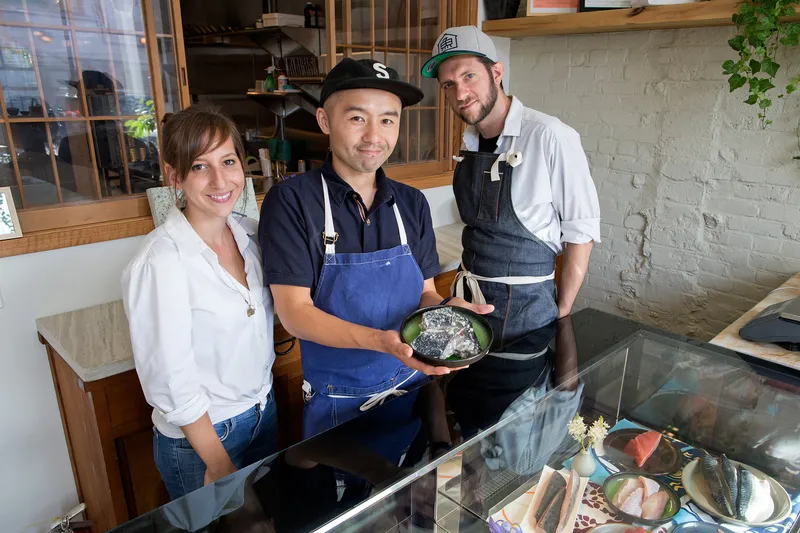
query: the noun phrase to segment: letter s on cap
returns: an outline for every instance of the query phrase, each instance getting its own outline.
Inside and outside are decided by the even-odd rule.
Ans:
[[[378,78],[388,79],[390,78],[389,74],[386,69],[387,69],[386,65],[377,62],[373,63],[373,67],[377,74]]]

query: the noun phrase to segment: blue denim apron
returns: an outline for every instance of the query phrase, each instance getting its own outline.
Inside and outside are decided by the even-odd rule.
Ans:
[[[487,318],[493,329],[495,337],[494,349],[498,349],[557,319],[558,311],[556,300],[554,274],[556,253],[527,229],[516,215],[511,197],[512,169],[521,162],[523,154],[514,151],[515,137],[508,152],[497,154],[461,150],[454,175],[454,192],[461,219],[466,225],[462,235],[463,252],[461,268],[453,285],[454,295],[469,298],[472,302],[493,304],[495,309]]]
[[[309,438],[368,411],[390,397],[396,397],[380,410],[380,418],[374,416],[373,429],[366,437],[374,450],[396,463],[419,429],[420,422],[412,413],[416,392],[410,388],[426,380],[426,376],[411,369],[389,354],[367,350],[334,348],[301,339],[302,363],[305,381],[303,388],[306,402],[303,420],[303,439]],[[403,223],[396,202],[393,207],[399,231],[401,244],[393,248],[369,253],[336,254],[335,250],[336,234],[334,227],[327,184],[322,177],[325,213],[325,259],[313,300],[316,307],[345,321],[381,330],[399,330],[403,319],[419,307],[424,281],[422,273],[409,248]]]

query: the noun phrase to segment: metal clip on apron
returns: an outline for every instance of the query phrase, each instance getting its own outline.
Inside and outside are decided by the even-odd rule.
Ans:
[[[464,299],[468,288],[473,303],[489,303],[495,305],[495,311],[487,317],[495,330],[496,346],[504,344],[506,340],[513,340],[543,326],[557,317],[557,307],[555,303],[555,252],[530,232],[517,217],[511,199],[512,170],[523,161],[523,154],[515,150],[516,137],[511,137],[510,149],[500,154],[462,151],[459,156],[454,178],[454,190],[461,218],[466,225],[463,236],[464,249],[461,267],[451,287],[451,294]],[[512,299],[512,291],[502,286],[518,286]],[[484,295],[489,290],[490,298]]]
[[[305,379],[303,389],[306,401],[303,426],[303,437],[308,438],[382,404],[390,397],[402,397],[388,405],[381,414],[392,427],[380,429],[384,433],[412,430],[411,439],[419,427],[411,413],[415,394],[409,393],[411,387],[428,378],[402,364],[398,359],[388,354],[367,350],[333,348],[308,341],[301,341],[302,362]],[[409,248],[403,222],[396,202],[393,207],[401,244],[390,249],[366,253],[335,253],[338,235],[335,231],[326,180],[322,178],[325,215],[324,241],[325,245],[325,259],[314,296],[314,305],[321,310],[346,321],[381,330],[398,330],[404,317],[418,308],[424,282],[422,274]],[[384,456],[393,455],[397,450],[388,450]]]

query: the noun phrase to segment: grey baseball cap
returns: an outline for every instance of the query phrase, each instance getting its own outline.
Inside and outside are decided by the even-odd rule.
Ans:
[[[421,73],[423,77],[437,78],[439,65],[446,59],[455,55],[472,55],[487,58],[494,62],[498,61],[496,48],[490,37],[474,26],[463,26],[446,29],[438,38],[434,45],[431,58],[422,66]]]

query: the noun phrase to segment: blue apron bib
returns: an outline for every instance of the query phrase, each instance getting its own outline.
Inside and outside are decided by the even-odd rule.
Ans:
[[[380,410],[380,419],[368,413],[363,416],[376,419],[363,427],[372,428],[365,437],[377,451],[395,464],[419,429],[420,423],[412,412],[416,393],[411,388],[426,380],[426,376],[411,369],[389,354],[367,350],[333,348],[301,339],[302,363],[305,381],[304,388],[306,402],[303,420],[303,439],[309,438],[368,411],[391,396],[397,397]],[[381,330],[399,330],[403,319],[419,307],[424,281],[421,271],[409,248],[403,223],[397,205],[393,205],[401,243],[394,248],[367,253],[336,254],[335,250],[336,234],[333,221],[327,184],[322,177],[325,213],[325,258],[313,300],[316,307],[345,321]]]
[[[495,337],[494,349],[498,349],[554,321],[558,314],[555,291],[554,271],[556,253],[527,229],[516,215],[511,198],[512,169],[522,161],[522,153],[513,151],[516,138],[512,138],[511,148],[507,153],[495,154],[462,150],[454,174],[454,193],[461,218],[466,225],[462,235],[463,252],[461,268],[453,285],[455,296],[468,297],[472,302],[493,304],[495,309],[487,318],[493,329]]]

